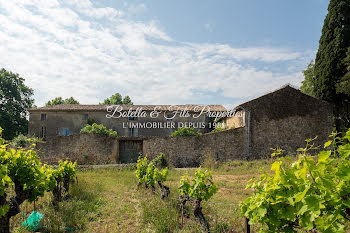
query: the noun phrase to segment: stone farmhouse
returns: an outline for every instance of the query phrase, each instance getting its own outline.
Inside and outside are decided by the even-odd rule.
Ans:
[[[70,108],[80,108],[76,106],[59,106],[31,109],[30,133],[40,133],[41,127],[46,127],[48,137],[46,143],[40,144],[38,149],[42,159],[47,162],[56,163],[60,159],[69,159],[77,161],[81,164],[92,164],[125,163],[136,162],[138,155],[141,153],[151,158],[164,152],[168,157],[170,164],[176,167],[191,167],[198,166],[203,159],[210,157],[218,161],[223,161],[239,159],[257,159],[267,157],[272,153],[271,148],[281,147],[285,154],[295,155],[298,148],[305,146],[305,139],[317,137],[314,143],[321,148],[324,142],[328,141],[333,128],[332,111],[332,105],[302,93],[301,91],[288,85],[280,89],[244,103],[233,109],[234,115],[219,118],[217,123],[225,123],[230,128],[219,132],[204,133],[210,129],[206,128],[202,129],[203,134],[199,136],[187,137],[168,137],[170,130],[148,131],[139,129],[138,136],[113,138],[97,135],[78,134],[85,120],[84,114],[97,119],[102,123],[117,130],[120,135],[131,135],[129,129],[120,130],[118,123],[109,125],[105,118],[105,106],[93,106],[88,112],[85,105],[83,110],[74,110]],[[51,135],[62,135],[64,128],[69,128],[71,136],[48,136]],[[224,107],[215,105],[213,109],[224,112]],[[210,122],[205,115],[200,121]],[[123,121],[132,121],[130,118]]]
[[[66,136],[79,134],[81,129],[86,125],[89,119],[99,124],[103,124],[109,129],[117,130],[118,136],[131,136],[135,137],[144,136],[168,136],[179,127],[188,126],[192,126],[203,133],[209,132],[209,126],[210,120],[203,111],[220,112],[226,112],[226,108],[221,105],[118,105],[114,106],[102,105],[79,105],[64,104],[59,105],[29,109],[30,118],[29,119],[29,135],[35,135],[44,138],[51,136]],[[187,112],[188,116],[180,115]]]

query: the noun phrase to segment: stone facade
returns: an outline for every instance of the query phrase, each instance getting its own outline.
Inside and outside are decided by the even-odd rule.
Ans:
[[[297,149],[305,146],[305,139],[317,137],[315,141],[315,146],[322,146],[324,142],[328,141],[328,137],[331,133],[333,129],[332,124],[332,106],[328,103],[307,95],[292,87],[287,86],[278,90],[245,103],[235,109],[245,111],[245,124],[249,133],[249,144],[247,145],[248,151],[247,157],[254,158],[261,158],[271,155],[271,148],[278,146],[285,150],[285,154],[294,154]]]
[[[246,129],[242,127],[240,128],[236,128],[214,133],[210,133],[198,136],[186,137],[157,137],[145,139],[143,142],[143,154],[147,155],[150,158],[154,158],[163,152],[168,156],[170,164],[175,167],[194,167],[199,166],[201,161],[202,161],[207,157],[211,157],[218,161],[225,161],[237,159],[245,159],[246,133]]]
[[[112,112],[107,112],[108,105],[57,105],[55,106],[30,109],[29,128],[29,135],[35,135],[40,137],[59,136],[63,136],[79,134],[81,129],[86,125],[88,119],[96,120],[96,123],[105,125],[108,128],[117,131],[119,136],[168,136],[180,126],[192,126],[204,133],[209,132],[208,124],[210,119],[206,117],[205,113],[196,118],[192,115],[199,114],[202,108],[208,108],[212,111],[227,111],[222,105],[205,105],[207,106],[194,105],[121,105],[123,112],[140,108],[146,113],[146,117],[130,117],[108,118],[105,115],[112,115]],[[179,113],[174,115],[176,109],[180,111],[187,109],[190,114],[190,117],[180,117]],[[161,112],[158,117],[151,117],[150,114],[157,106]],[[137,127],[132,126],[144,123],[144,126],[152,126],[147,128]],[[166,117],[170,118],[173,113],[174,119],[169,120]]]
[[[49,164],[57,164],[59,160],[66,160],[77,161],[78,164],[110,164],[119,163],[118,142],[115,137],[110,137],[102,135],[92,134],[78,134],[80,135],[62,136],[57,136],[47,137],[47,140],[43,143],[37,143],[36,150],[40,156],[40,160]]]
[[[233,123],[234,128],[214,133],[208,133],[193,137],[167,137],[168,131],[164,137],[127,137],[112,138],[96,135],[81,135],[48,137],[46,143],[37,145],[43,160],[57,163],[58,158],[76,160],[81,164],[95,164],[135,162],[138,155],[142,153],[152,158],[164,152],[169,158],[170,164],[175,167],[197,167],[204,158],[211,157],[219,161],[224,161],[238,159],[255,159],[267,157],[272,153],[271,148],[281,147],[285,151],[284,154],[295,154],[297,149],[305,146],[305,139],[317,137],[315,141],[315,146],[322,146],[327,140],[332,131],[332,106],[326,102],[318,100],[302,93],[298,89],[287,86],[276,91],[242,104],[234,109],[241,114],[235,115],[232,119],[226,118],[220,119],[219,122]],[[79,129],[83,122],[77,120],[81,118],[81,113],[74,113],[72,117],[77,117],[76,122],[70,122],[67,113],[56,118],[57,128],[64,123],[57,123],[59,120],[71,124],[73,128]],[[41,112],[34,111],[32,117]],[[107,121],[102,123],[108,125]],[[58,131],[53,131],[54,135]],[[32,123],[31,127],[36,126]],[[55,117],[54,113],[51,117]]]

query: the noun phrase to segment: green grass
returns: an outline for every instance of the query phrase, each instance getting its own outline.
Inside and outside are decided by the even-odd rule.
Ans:
[[[165,183],[171,190],[170,196],[165,200],[161,200],[159,190],[154,193],[150,190],[137,186],[137,180],[133,169],[105,168],[78,170],[78,183],[73,184],[71,190],[71,197],[69,201],[60,203],[59,210],[55,211],[51,203],[51,194],[47,193],[37,204],[37,210],[45,215],[42,224],[46,232],[64,232],[68,228],[78,232],[182,232],[199,232],[199,225],[194,218],[190,203],[185,207],[183,219],[181,209],[177,200],[178,196],[177,187],[181,176],[185,174],[192,176],[196,169],[170,169],[168,179]],[[219,191],[208,201],[203,203],[203,212],[210,222],[211,232],[243,232],[244,220],[240,215],[239,203],[251,194],[251,190],[245,190],[246,182],[252,177],[256,177],[264,171],[268,171],[272,160],[250,161],[234,161],[222,164],[215,164],[210,168],[213,172],[214,180],[218,185]],[[21,206],[23,212],[11,220],[11,227],[13,232],[27,232],[21,228],[20,224],[33,209],[33,204],[25,203]]]

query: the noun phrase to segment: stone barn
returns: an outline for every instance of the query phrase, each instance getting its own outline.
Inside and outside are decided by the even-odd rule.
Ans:
[[[231,128],[245,127],[247,144],[245,153],[248,158],[260,158],[271,154],[271,148],[281,147],[287,153],[294,153],[299,148],[305,146],[305,139],[317,137],[315,144],[320,145],[327,140],[333,129],[332,124],[332,107],[328,102],[320,100],[305,94],[299,90],[287,85],[278,90],[249,101],[240,105],[235,108],[237,114],[233,117],[220,119],[221,122]]]

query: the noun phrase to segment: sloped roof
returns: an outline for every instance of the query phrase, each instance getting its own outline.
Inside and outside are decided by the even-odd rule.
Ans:
[[[257,97],[239,105],[232,110],[237,111],[244,110],[250,111],[254,111],[256,115],[261,116],[264,114],[268,113],[270,118],[274,117],[278,117],[282,118],[293,114],[297,114],[301,115],[306,114],[312,111],[315,111],[322,106],[326,106],[331,107],[331,104],[323,100],[316,99],[316,98],[301,92],[298,88],[295,87],[290,84],[286,84],[278,89],[261,96]],[[219,119],[220,120],[227,118],[228,117],[224,117]]]
[[[290,84],[286,84],[281,87],[273,91],[258,97],[241,104],[234,108],[235,109],[245,108],[257,101],[266,97],[271,96],[277,93],[281,93],[289,91],[293,91],[296,94],[306,96],[316,101],[326,103],[324,104],[329,104],[329,103],[323,100],[320,100],[312,96],[306,94],[302,92],[297,88]]]
[[[138,107],[144,111],[153,111],[157,106],[157,110],[168,111],[171,106],[173,110],[178,109],[181,111],[185,110],[190,111],[201,111],[204,107],[209,108],[211,112],[228,111],[225,107],[221,105],[203,105],[188,104],[184,105],[120,105],[122,109],[127,111],[130,110],[136,110]],[[87,112],[92,111],[106,111],[108,106],[112,105],[89,105],[67,104],[59,104],[61,105],[48,106],[36,108],[32,108],[27,111],[31,112],[35,112],[40,111],[40,112],[47,111],[83,111]]]

